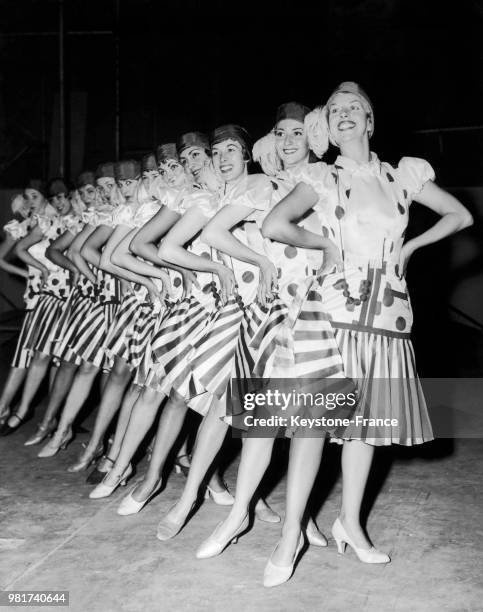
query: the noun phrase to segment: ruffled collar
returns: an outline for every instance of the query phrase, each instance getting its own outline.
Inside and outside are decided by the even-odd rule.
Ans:
[[[339,155],[335,161],[334,166],[337,169],[342,169],[353,175],[365,175],[380,176],[381,172],[381,163],[377,156],[374,152],[370,152],[370,161],[361,163],[344,156]]]

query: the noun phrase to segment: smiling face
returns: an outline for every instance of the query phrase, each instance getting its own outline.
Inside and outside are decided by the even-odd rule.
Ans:
[[[362,140],[369,137],[369,133],[372,128],[372,121],[359,96],[352,93],[340,92],[333,96],[329,102],[328,107],[328,120],[330,133],[335,142],[339,145],[354,140]]]
[[[244,173],[247,163],[244,158],[243,146],[237,141],[232,139],[228,139],[219,143],[213,145],[212,150],[212,160],[215,171],[224,182],[229,183],[235,181]]]
[[[173,187],[179,188],[185,185],[187,178],[184,170],[182,165],[177,161],[173,159],[168,159],[160,164],[159,167],[160,174],[162,178],[168,186]]]
[[[282,119],[276,126],[273,131],[275,138],[275,146],[277,153],[281,160],[285,169],[294,166],[307,159],[309,155],[309,150],[308,141],[303,123],[293,119]]]
[[[202,168],[209,165],[210,159],[204,148],[195,146],[185,149],[180,155],[180,161],[186,171],[196,180],[198,180],[198,176]]]
[[[78,190],[79,194],[82,200],[86,206],[90,206],[95,204],[97,200],[97,190],[95,186],[91,184],[81,186]]]
[[[69,213],[72,207],[71,202],[68,196],[68,194],[64,193],[60,193],[50,198],[50,203],[56,210],[60,215],[65,215]]]
[[[101,177],[97,179],[97,184],[101,193],[102,197],[109,202],[112,196],[114,190],[116,186],[116,180],[112,177]]]
[[[24,196],[27,202],[30,209],[33,213],[40,211],[45,202],[44,196],[37,190],[31,188],[27,188],[24,192]]]

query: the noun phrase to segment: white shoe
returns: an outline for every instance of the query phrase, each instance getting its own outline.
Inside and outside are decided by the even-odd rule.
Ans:
[[[136,501],[133,497],[133,491],[137,488],[137,484],[132,488],[127,496],[123,498],[117,510],[117,515],[125,516],[138,513],[150,500],[159,490],[161,488],[162,480],[160,479],[153,490],[144,501]]]
[[[205,499],[211,498],[217,505],[226,506],[232,506],[234,503],[234,498],[229,491],[225,482],[223,484],[225,488],[222,492],[218,492],[211,488],[212,487],[207,486],[205,495]]]
[[[281,517],[272,509],[270,507],[265,500],[259,499],[255,507],[254,512],[256,518],[263,522],[272,523],[278,523],[281,521]]]
[[[222,553],[225,548],[231,543],[236,544],[241,533],[245,531],[249,524],[249,519],[247,514],[240,525],[235,531],[234,533],[224,540],[217,539],[216,534],[217,531],[223,522],[219,523],[212,534],[201,544],[196,553],[196,558],[203,559],[211,558]]]
[[[130,463],[121,476],[118,477],[113,485],[109,485],[105,483],[106,479],[110,476],[110,472],[108,472],[102,481],[90,492],[89,497],[91,499],[99,499],[107,497],[111,495],[118,486],[125,486],[127,480],[132,472],[132,467]]]
[[[296,550],[292,562],[289,566],[279,566],[274,564],[271,559],[278,545],[275,548],[265,567],[263,581],[263,587],[273,587],[278,586],[288,581],[291,577],[293,573],[295,564],[302,549],[304,544],[304,538],[301,531]]]
[[[339,554],[344,554],[347,543],[352,548],[361,562],[372,564],[376,564],[389,563],[391,559],[388,555],[380,551],[373,547],[366,549],[356,547],[353,542],[349,537],[339,518],[337,518],[334,523],[332,529],[332,534],[336,542]]]
[[[307,539],[310,545],[318,547],[328,547],[328,542],[326,538],[318,529],[313,519],[309,519],[306,529],[306,533]]]

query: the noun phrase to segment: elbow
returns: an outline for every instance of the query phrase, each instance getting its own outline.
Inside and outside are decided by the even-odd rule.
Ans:
[[[99,265],[100,263],[100,268],[105,271],[110,271],[111,265],[111,260],[109,256],[109,255],[102,253],[101,255]]]
[[[208,224],[202,231],[200,235],[200,241],[205,244],[209,246],[214,246],[213,241],[214,236],[215,232],[212,227],[211,228]]]
[[[266,218],[262,225],[261,232],[263,237],[275,240],[281,235],[280,226],[276,219],[272,219]]]
[[[171,262],[172,260],[172,250],[171,245],[167,242],[163,241],[160,246],[158,252],[158,257],[163,260],[166,261]]]
[[[13,252],[15,256],[20,258],[23,251],[21,247],[20,247],[18,243],[14,246]]]
[[[464,213],[462,214],[461,225],[461,229],[464,229],[474,224],[474,220],[473,217],[469,211],[465,209]]]
[[[115,250],[114,250],[110,256],[105,256],[107,261],[107,265],[112,264],[116,266],[123,268],[127,268],[124,264],[124,259],[122,254]]]
[[[131,241],[129,245],[129,249],[134,255],[138,256],[142,256],[142,249],[141,244],[138,238],[134,237]]]

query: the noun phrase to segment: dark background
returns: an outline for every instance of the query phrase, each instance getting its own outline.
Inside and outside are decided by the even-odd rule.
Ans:
[[[248,2],[213,0],[172,0],[64,0],[64,22],[67,33],[65,46],[66,108],[68,120],[66,172],[71,174],[116,156],[115,113],[116,35],[119,41],[120,127],[120,156],[135,156],[190,129],[208,130],[226,121],[245,125],[256,139],[272,127],[275,108],[281,103],[294,99],[311,106],[324,102],[334,87],[343,79],[360,81],[375,103],[376,129],[372,147],[387,161],[396,161],[402,154],[426,157],[435,165],[439,181],[446,186],[481,185],[483,165],[482,1],[468,0],[447,3],[436,0],[288,0]],[[19,187],[30,176],[42,178],[57,173],[59,141],[59,0],[0,0],[0,187]],[[457,130],[417,133],[422,130]]]

